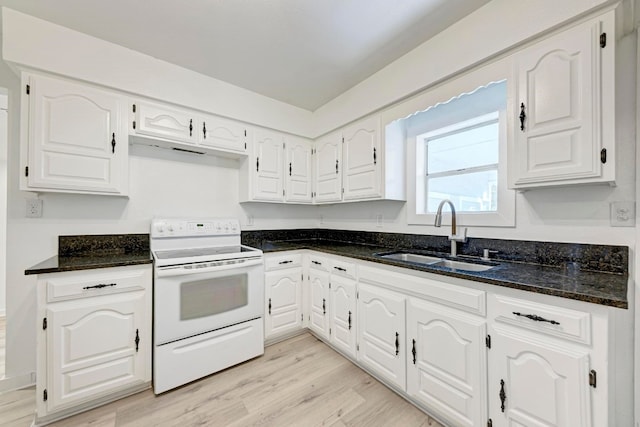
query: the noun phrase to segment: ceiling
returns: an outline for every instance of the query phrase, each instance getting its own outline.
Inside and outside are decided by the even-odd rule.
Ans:
[[[313,111],[489,1],[483,0],[163,0],[0,0],[2,5],[114,43],[308,110]]]

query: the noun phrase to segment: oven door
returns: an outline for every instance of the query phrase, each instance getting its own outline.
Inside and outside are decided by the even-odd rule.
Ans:
[[[205,268],[169,268],[165,270],[160,267],[155,269],[154,298],[154,340],[156,345],[160,345],[264,316],[264,272],[262,258],[259,259],[247,259],[234,264]]]

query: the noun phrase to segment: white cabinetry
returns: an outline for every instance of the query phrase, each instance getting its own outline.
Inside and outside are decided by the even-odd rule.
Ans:
[[[246,153],[250,136],[250,131],[247,126],[243,123],[225,119],[211,115],[200,118],[198,133],[199,135],[199,144],[204,147],[208,147],[241,153]]]
[[[516,125],[513,130],[515,134],[511,146],[511,185],[515,188],[521,188],[599,182],[613,183],[615,179],[615,105],[614,101],[615,79],[615,51],[614,10],[598,18],[578,25],[568,30],[541,41],[515,55],[518,83]]]
[[[256,130],[254,142],[253,155],[249,162],[251,167],[252,181],[252,199],[260,201],[282,201],[284,197],[284,171],[283,167],[284,161],[284,135],[275,132],[264,130]]]
[[[136,135],[142,135],[166,139],[191,144],[196,144],[198,140],[198,121],[195,113],[184,109],[172,108],[166,105],[143,102],[137,102],[133,108],[135,111],[135,119],[133,126]]]
[[[312,256],[309,271],[309,288],[310,308],[309,329],[324,339],[329,339],[329,315],[327,310],[329,297],[329,279],[328,262],[326,259]]]
[[[286,158],[285,165],[285,200],[288,202],[311,203],[312,199],[312,169],[311,156],[312,145],[310,141],[299,138],[288,137],[285,143],[285,154]]]
[[[315,142],[314,155],[314,200],[317,203],[334,202],[342,200],[342,172],[343,168],[342,157],[342,139],[340,131],[321,138]]]
[[[265,276],[265,339],[284,336],[302,329],[303,312],[302,297],[302,254],[267,254],[265,258],[266,271]]]
[[[379,116],[374,116],[343,129],[344,146],[343,151],[344,165],[343,176],[344,200],[354,200],[380,197],[383,155],[381,151],[381,128]]]
[[[405,321],[405,307],[406,297],[400,293],[359,282],[359,295],[357,303],[358,321],[357,329],[358,333],[358,361],[365,366],[378,377],[405,392],[406,386]]]
[[[151,379],[151,266],[137,266],[85,271],[46,274],[38,276],[38,327],[39,331],[37,345],[38,372],[37,379],[37,421],[52,420],[148,387]]]
[[[345,274],[334,271],[330,276],[329,296],[330,326],[330,343],[344,354],[349,356],[354,359],[356,358],[356,285],[356,281]]]
[[[61,79],[29,74],[23,74],[23,80],[26,89],[23,96],[22,129],[23,138],[27,138],[27,162],[22,186],[22,190],[88,193],[114,195],[126,195],[128,191],[128,144],[126,120],[126,100],[120,95],[90,86]]]

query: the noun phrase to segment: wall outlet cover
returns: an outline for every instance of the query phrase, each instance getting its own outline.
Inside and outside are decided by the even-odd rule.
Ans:
[[[42,217],[43,205],[43,200],[35,198],[26,199],[26,217],[31,218],[38,218]]]
[[[622,201],[610,202],[610,225],[614,227],[635,227],[635,202]]]

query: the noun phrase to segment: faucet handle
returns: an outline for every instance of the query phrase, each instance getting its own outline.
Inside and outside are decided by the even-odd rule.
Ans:
[[[449,236],[449,240],[453,241],[466,242],[467,236],[467,228],[465,227],[458,227],[457,232],[457,234]]]
[[[495,250],[491,250],[487,248],[486,247],[483,251],[483,255],[482,259],[485,260],[489,260],[490,258],[490,254],[496,254],[500,251]]]

